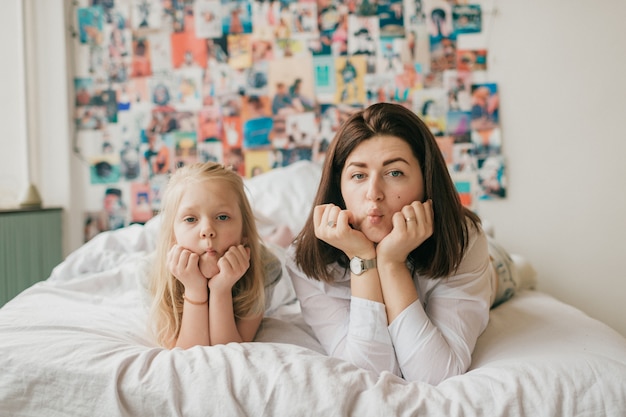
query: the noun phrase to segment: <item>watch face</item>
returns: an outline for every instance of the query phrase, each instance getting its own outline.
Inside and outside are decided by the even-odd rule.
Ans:
[[[350,260],[350,268],[351,272],[357,275],[360,275],[363,271],[363,263],[362,259],[358,257],[355,257]]]

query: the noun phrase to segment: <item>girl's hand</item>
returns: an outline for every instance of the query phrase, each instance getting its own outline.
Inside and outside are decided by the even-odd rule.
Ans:
[[[351,211],[346,210],[342,210],[337,205],[331,204],[318,205],[314,209],[314,231],[317,238],[342,251],[350,258],[354,256],[366,256],[374,253],[374,244],[360,231],[352,228],[350,223],[353,219]]]
[[[174,244],[167,254],[167,268],[184,286],[186,290],[198,293],[204,291],[206,294],[206,279],[199,270],[199,255],[176,244]]]
[[[382,239],[377,248],[377,257],[386,259],[391,262],[405,263],[408,255],[411,251],[418,247],[433,234],[433,229],[434,217],[431,199],[423,203],[415,201],[409,205],[403,207],[400,212],[395,213],[392,218],[393,227],[390,233]]]
[[[250,264],[250,249],[241,244],[236,246],[231,246],[226,252],[218,261],[219,272],[208,280],[208,286],[210,290],[215,291],[225,290],[230,291],[235,283],[242,277],[249,268]]]

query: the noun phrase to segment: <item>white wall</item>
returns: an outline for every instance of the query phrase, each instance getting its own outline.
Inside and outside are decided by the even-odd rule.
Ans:
[[[3,63],[0,67],[0,108],[0,125],[3,129],[0,139],[0,207],[8,206],[19,200],[28,184],[27,147],[26,136],[25,86],[23,41],[21,37],[22,29],[22,11],[18,0],[10,0],[3,3],[0,18],[0,53]]]
[[[591,2],[494,0],[495,17],[484,16],[489,22],[489,78],[499,84],[504,151],[508,159],[508,198],[497,202],[480,202],[479,213],[494,225],[497,239],[510,251],[526,256],[538,271],[540,289],[574,305],[626,335],[626,275],[622,261],[626,256],[626,163],[622,160],[626,152],[626,104],[626,34],[621,23],[626,13],[626,2],[619,0],[602,0]],[[26,0],[35,4],[39,33],[37,38],[44,46],[38,51],[40,143],[41,163],[40,188],[45,204],[65,206],[65,253],[80,245],[82,212],[79,206],[80,181],[74,184],[79,162],[72,156],[67,92],[70,85],[62,73],[68,71],[64,54],[66,49],[61,0]],[[8,177],[17,177],[24,155],[8,156],[23,151],[25,145],[13,142],[21,130],[12,125],[18,132],[10,139],[0,134],[0,186]],[[12,80],[19,77],[19,68],[9,68],[9,78],[3,74],[0,86],[3,97],[17,97],[0,101],[0,112],[5,128],[20,114],[14,105],[20,99]],[[0,22],[0,35],[5,35],[6,24],[15,26],[12,15],[20,0],[5,0]],[[20,55],[12,44],[7,45],[7,36],[1,36],[0,51],[3,57]]]
[[[509,197],[503,201],[480,205],[480,214],[494,223],[497,237],[507,249],[528,257],[539,273],[539,288],[605,322],[626,336],[626,271],[624,267],[626,256],[626,129],[626,35],[622,21],[626,14],[626,2],[619,0],[584,2],[535,0],[523,2],[509,0],[498,2],[499,13],[494,22],[492,39],[493,77],[500,83],[504,154],[508,157]]]

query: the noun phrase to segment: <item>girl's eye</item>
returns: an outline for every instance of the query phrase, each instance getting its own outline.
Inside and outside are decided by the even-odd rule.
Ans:
[[[222,215],[218,215],[217,218],[218,220],[223,221],[228,220],[229,218],[229,216],[224,214]]]
[[[197,220],[193,217],[186,217],[182,220],[185,222],[192,223],[196,221]]]

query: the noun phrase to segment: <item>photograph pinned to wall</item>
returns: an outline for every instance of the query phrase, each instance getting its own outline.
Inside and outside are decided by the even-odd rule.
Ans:
[[[292,21],[292,34],[296,36],[302,35],[306,38],[312,38],[318,35],[318,23],[317,2],[293,2],[289,4],[289,11],[292,16],[291,23]]]
[[[286,131],[288,140],[288,144],[283,148],[311,148],[315,138],[315,133],[317,130],[315,116],[314,112],[302,112],[304,113],[291,114],[286,116]]]
[[[435,136],[443,136],[446,131],[446,103],[447,99],[445,90],[442,88],[431,88],[427,89],[417,90],[414,95],[413,104],[413,111],[419,115]]]
[[[473,143],[469,142],[462,143],[454,143],[452,148],[453,152],[452,156],[453,158],[452,171],[456,173],[463,173],[476,175],[478,168],[477,160],[475,156],[475,148]]]
[[[139,152],[139,143],[135,143],[128,140],[125,140],[122,145],[120,152],[120,171],[121,179],[128,181],[138,180],[141,176],[141,160]]]
[[[267,96],[247,95],[242,101],[241,117],[244,121],[251,120],[259,118],[267,118],[272,116],[271,107],[271,103],[269,97]]]
[[[268,150],[250,150],[245,152],[245,162],[246,172],[245,177],[250,178],[259,175],[272,169],[272,164],[273,160],[272,151]]]
[[[160,111],[174,111],[173,101],[176,96],[175,93],[175,81],[172,73],[162,73],[157,76],[151,77],[148,80],[148,90],[151,103]]]
[[[380,102],[386,102],[391,101],[394,94],[394,74],[390,72],[385,73],[367,74],[364,78],[364,87],[366,91],[366,101],[363,106],[368,106]]]
[[[347,44],[348,40],[348,15],[347,11],[339,14],[339,21],[336,27],[332,32],[330,39],[331,54],[335,57],[346,56],[348,48]]]
[[[227,45],[229,53],[228,65],[235,70],[249,68],[252,64],[252,39],[251,35],[243,34],[237,35],[227,35]]]
[[[289,38],[282,38],[276,39],[274,51],[274,58],[277,59],[287,58],[300,57],[308,58],[310,54],[309,52],[308,43],[306,39],[291,37]]]
[[[476,176],[474,172],[469,173],[467,172],[454,172],[450,174],[460,199],[462,205],[472,210],[474,210],[476,206],[476,201],[479,194],[479,186],[476,180]]]
[[[274,58],[274,41],[272,37],[261,37],[257,35],[251,35],[251,48],[252,62],[255,63],[265,62]]]
[[[378,4],[376,14],[379,18],[380,36],[403,37],[405,36],[403,0],[388,0],[386,1],[377,2]]]
[[[471,111],[471,98],[472,72],[466,71],[462,71],[458,70],[446,70],[443,74],[443,87],[446,92],[448,98],[447,103],[447,107],[449,111]]]
[[[149,184],[138,182],[131,183],[130,192],[130,199],[131,203],[130,208],[130,218],[132,223],[138,223],[142,224],[153,218],[153,211],[150,202],[150,192],[151,192]]]
[[[223,158],[223,164],[230,169],[242,176],[245,176],[245,165],[244,154],[241,148],[231,148],[227,149],[224,149]]]
[[[171,34],[171,46],[172,66],[175,68],[206,68],[208,59],[207,42],[205,39],[200,39],[195,36],[193,32],[179,32]]]
[[[106,108],[102,106],[95,106],[90,105],[86,106],[75,107],[75,119],[77,130],[102,130],[106,125],[107,121]]]
[[[119,155],[111,154],[93,156],[90,158],[90,184],[113,184],[119,182],[121,177],[120,172],[120,164]]]
[[[445,162],[450,171],[452,169],[454,162],[454,138],[450,136],[439,136],[435,138],[438,146],[443,156]]]
[[[156,175],[150,179],[149,183],[150,187],[150,203],[153,211],[157,211],[161,209],[161,204],[162,198],[168,182],[169,177],[166,175]]]
[[[173,172],[173,152],[170,150],[173,149],[173,139],[171,134],[150,134],[147,138],[147,142],[142,144],[141,146],[143,158],[143,172],[147,173],[147,178],[151,179],[155,176],[168,174]]]
[[[314,89],[316,100],[319,102],[333,102],[333,97],[337,87],[335,67],[335,60],[330,56],[313,56],[313,62],[312,60],[314,79]]]
[[[222,117],[220,108],[215,105],[205,107],[198,112],[198,123],[200,134],[200,140],[218,140],[222,137],[223,133]]]
[[[186,132],[178,131],[171,134],[174,144],[174,169],[189,165],[193,163],[197,162],[197,136],[196,132]]]
[[[408,108],[412,108],[412,102],[415,92],[423,88],[421,66],[418,64],[407,62],[402,64],[402,71],[396,74],[393,79],[394,81],[394,85],[393,96],[386,100],[405,105]]]
[[[403,64],[403,54],[406,44],[402,39],[389,37],[380,38],[379,47],[379,52],[376,57],[377,61],[376,73],[386,73],[388,72],[397,73],[401,71]]]
[[[104,15],[102,7],[82,7],[77,9],[78,34],[80,43],[91,45],[101,45],[104,41]]]
[[[450,5],[446,2],[442,0],[437,0],[429,4],[427,18],[429,30],[430,49],[430,71],[436,73],[449,69],[456,69],[456,35],[452,26],[452,10]]]
[[[244,33],[248,34],[252,33],[252,12],[251,1],[247,0],[221,0],[222,8],[222,32],[225,34],[240,34]]]
[[[170,34],[163,32],[147,33],[146,39],[148,40],[148,44],[151,61],[151,70],[156,73],[159,73],[173,70],[172,57],[172,44]]]
[[[375,58],[377,54],[377,48],[380,38],[379,17],[359,16],[351,14],[348,18],[348,32],[347,51],[349,56],[356,55],[363,55]]]
[[[152,75],[152,70],[150,52],[150,40],[146,37],[137,37],[133,39],[133,48],[132,69],[131,73],[132,77],[144,77]]]
[[[239,117],[241,114],[243,104],[242,103],[243,98],[240,93],[235,91],[219,96],[216,105],[220,107],[221,114],[225,117]]]
[[[483,71],[487,70],[487,49],[459,49],[457,52],[457,70],[462,71]]]
[[[458,111],[455,110],[446,112],[446,134],[453,137],[455,142],[457,143],[470,141],[470,132],[471,114],[470,112]]]
[[[471,128],[475,130],[482,130],[491,129],[499,125],[499,97],[496,83],[483,83],[479,84],[472,84],[471,89],[472,106],[471,111]]]
[[[482,12],[480,4],[457,4],[452,6],[452,22],[454,31],[457,35],[462,34],[480,33],[482,30]]]
[[[268,72],[269,95],[272,100],[272,115],[284,115],[306,111],[310,111],[315,105],[314,78],[311,70],[312,66],[312,56],[306,57],[295,57],[276,59],[269,63]]]
[[[92,102],[97,106],[100,106],[104,107],[107,121],[107,124],[116,124],[118,119],[118,108],[117,95],[116,91],[110,88],[103,89],[94,89],[94,94],[92,98]]]
[[[257,117],[245,121],[243,124],[243,145],[244,149],[249,149],[262,148],[271,146],[270,134],[273,127],[273,121],[272,117]]]
[[[498,126],[491,129],[477,130],[471,130],[471,141],[474,145],[474,153],[476,157],[478,166],[482,166],[484,161],[489,157],[501,155],[501,147],[502,145],[501,130]]]
[[[75,104],[77,106],[86,106],[91,104],[92,97],[94,93],[94,83],[92,77],[87,77],[83,78],[74,78]]]
[[[426,27],[426,18],[424,0],[404,0],[403,3],[405,21],[404,22],[405,27],[413,26],[413,27],[422,25]]]
[[[178,110],[189,111],[198,111],[202,108],[203,102],[201,94],[202,94],[202,78],[203,74],[201,68],[182,68],[173,72],[173,81],[175,93],[173,103],[174,107]]]
[[[223,147],[222,143],[219,139],[209,138],[208,139],[200,140],[197,145],[198,157],[198,161],[203,163],[206,162],[217,162],[221,163],[224,159],[223,152]]]
[[[163,9],[161,0],[136,0],[131,2],[132,6],[131,13],[131,26],[133,30],[146,29],[159,29],[162,23]]]
[[[248,96],[269,96],[268,69],[268,61],[255,62],[250,68],[244,70],[245,81],[244,90],[245,90],[244,94]]]
[[[225,116],[223,119],[224,133],[224,137],[223,142],[225,151],[228,151],[234,148],[239,149],[243,148],[243,130],[242,121],[240,116]]]
[[[218,38],[224,36],[222,23],[223,19],[221,3],[219,0],[195,0],[193,5],[195,18],[194,22],[195,36],[198,38]]]
[[[335,69],[337,84],[337,89],[334,102],[337,104],[355,104],[364,103],[366,99],[366,94],[364,80],[367,66],[366,57],[362,56],[353,56],[349,57],[337,57],[335,60]]]
[[[478,171],[478,181],[480,188],[480,199],[487,199],[504,198],[506,195],[506,186],[505,163],[503,155],[494,155],[486,158],[483,162]]]

